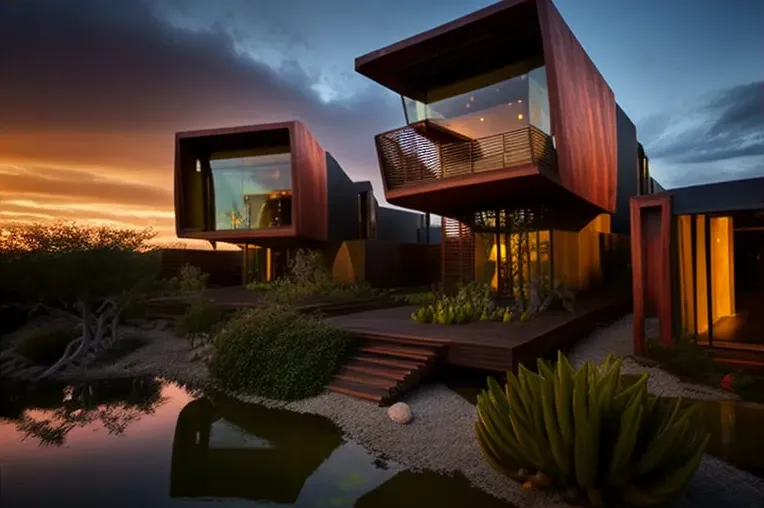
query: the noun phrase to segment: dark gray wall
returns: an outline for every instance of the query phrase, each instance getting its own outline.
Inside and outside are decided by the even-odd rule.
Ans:
[[[631,121],[620,106],[616,105],[617,110],[617,191],[616,212],[612,218],[611,229],[612,233],[630,235],[629,202],[629,198],[638,194],[638,145],[635,125]]]
[[[348,176],[333,156],[327,152],[326,156],[327,162],[328,230],[329,241],[341,241],[358,238],[358,187]]]
[[[408,243],[419,243],[419,230],[424,224],[424,216],[423,214],[380,206],[377,213],[377,240],[385,242]]]
[[[672,195],[672,210],[674,214],[710,213],[715,212],[727,212],[764,209],[764,177],[700,185],[688,187],[671,189],[667,191]]]

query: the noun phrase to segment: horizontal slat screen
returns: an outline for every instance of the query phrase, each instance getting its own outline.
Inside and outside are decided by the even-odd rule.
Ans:
[[[533,126],[472,140],[464,140],[444,142],[436,140],[437,136],[427,137],[427,125],[410,125],[376,136],[376,144],[381,167],[388,189],[393,189],[448,177],[501,169],[526,164],[537,164],[545,169],[556,170],[556,156],[551,137]]]

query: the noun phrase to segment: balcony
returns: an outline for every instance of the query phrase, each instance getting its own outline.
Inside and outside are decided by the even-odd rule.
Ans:
[[[471,139],[429,121],[424,121],[378,135],[375,140],[387,191],[415,187],[447,179],[524,166],[532,166],[542,173],[556,173],[556,153],[550,136],[532,125],[518,129],[481,138]]]

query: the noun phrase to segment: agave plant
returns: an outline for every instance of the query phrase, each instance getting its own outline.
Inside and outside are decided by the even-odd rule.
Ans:
[[[520,366],[517,377],[510,371],[504,391],[493,378],[488,378],[488,388],[478,396],[476,431],[478,442],[485,457],[492,467],[512,478],[530,485],[575,488],[588,497],[593,506],[602,506],[608,499],[619,499],[635,506],[648,506],[664,502],[687,484],[699,466],[709,436],[695,421],[698,404],[685,407],[678,398],[672,407],[647,392],[647,372],[633,385],[626,386],[621,379],[621,361],[609,357],[598,367],[589,362],[575,371],[563,354],[559,353],[555,368],[538,359],[538,374]]]

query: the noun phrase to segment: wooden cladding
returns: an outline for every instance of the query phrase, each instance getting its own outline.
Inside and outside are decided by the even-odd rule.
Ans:
[[[327,154],[307,129],[299,121],[286,122],[176,133],[175,185],[176,234],[180,237],[235,242],[248,241],[262,245],[277,243],[282,246],[308,241],[326,241],[328,237]],[[280,153],[288,150],[291,154],[292,208],[290,224],[279,227],[248,229],[215,230],[214,192],[209,160],[216,155],[234,156],[256,151],[260,154]]]
[[[290,136],[292,160],[292,172],[295,225],[297,237],[318,241],[326,241],[328,237],[327,165],[327,154],[310,132],[300,122],[291,122],[290,127]]]
[[[425,121],[377,135],[376,144],[386,190],[392,190],[447,178],[532,164],[554,172],[556,166],[556,157],[551,137],[533,126],[472,140],[444,141],[435,136],[429,136]]]
[[[565,187],[607,212],[614,213],[616,208],[617,176],[617,143],[616,110],[614,94],[550,0],[536,0],[541,28],[549,94],[552,128],[557,144],[557,155],[560,179]]]
[[[649,196],[631,197],[630,204],[632,264],[634,319],[634,352],[639,355],[644,352],[645,330],[645,318],[658,318],[660,338],[663,344],[670,347],[673,343],[672,311],[671,234],[671,194],[658,194]]]
[[[442,217],[442,241],[441,245],[442,253],[442,281],[445,286],[451,288],[460,283],[465,283],[474,280],[475,273],[475,254],[474,235],[469,226],[454,219]]]

